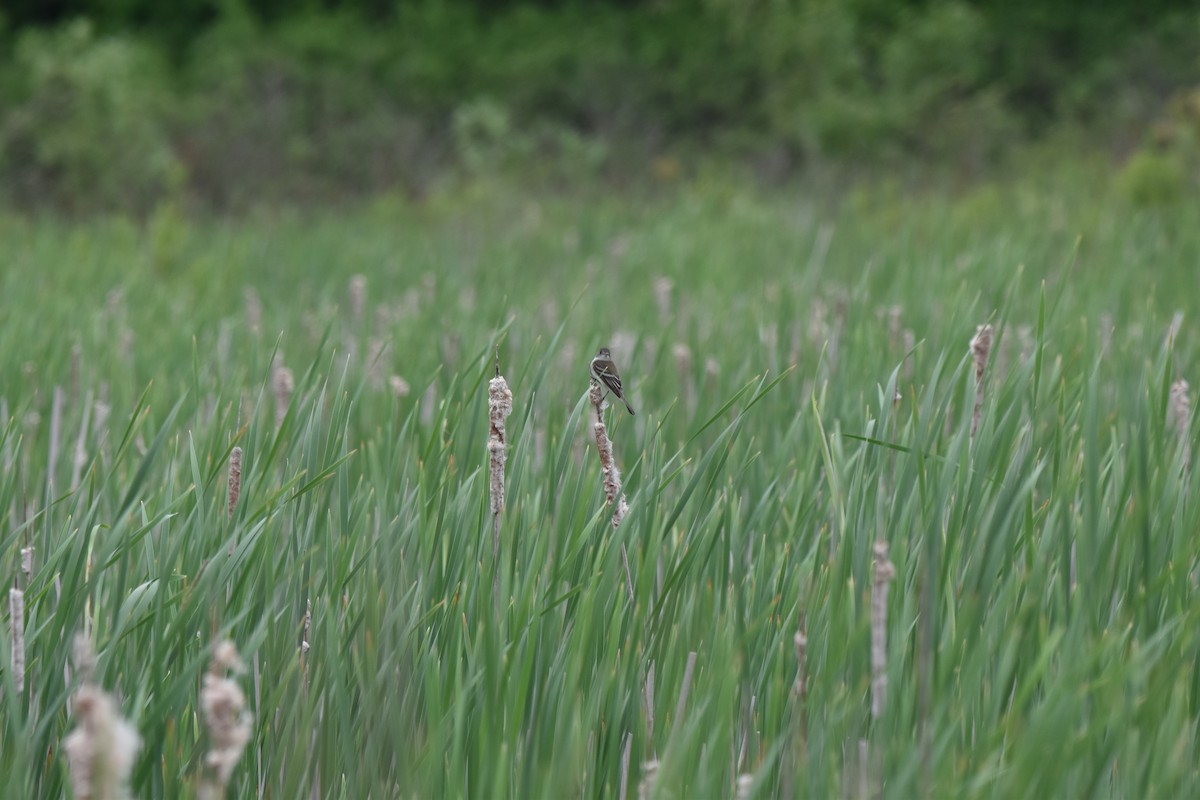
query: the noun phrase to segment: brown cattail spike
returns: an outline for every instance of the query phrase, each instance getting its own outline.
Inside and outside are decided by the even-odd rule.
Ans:
[[[498,375],[489,382],[489,411],[490,429],[488,442],[491,510],[493,521],[493,552],[498,554],[499,550],[501,515],[505,502],[505,469],[507,453],[506,418],[512,413],[513,397],[506,380]]]
[[[992,345],[993,330],[991,325],[983,325],[978,327],[975,335],[970,342],[970,348],[973,361],[975,374],[976,394],[970,432],[970,440],[974,441],[978,428],[985,396],[984,389],[984,383],[985,373]]]
[[[228,505],[227,510],[230,517],[234,515],[240,497],[243,451],[240,446],[235,446],[231,452],[229,462],[228,487]]]

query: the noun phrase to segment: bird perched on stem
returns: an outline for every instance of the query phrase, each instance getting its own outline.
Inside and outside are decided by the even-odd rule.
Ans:
[[[635,412],[624,396],[622,382],[610,351],[607,347],[601,347],[591,362],[590,369],[592,377],[609,392],[622,401],[629,413],[634,416]]]

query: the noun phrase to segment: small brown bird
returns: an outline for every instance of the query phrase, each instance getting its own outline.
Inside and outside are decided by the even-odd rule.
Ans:
[[[624,397],[622,383],[616,365],[612,359],[610,349],[602,347],[595,358],[591,361],[590,370],[593,378],[624,403],[629,413],[634,416],[635,412]]]

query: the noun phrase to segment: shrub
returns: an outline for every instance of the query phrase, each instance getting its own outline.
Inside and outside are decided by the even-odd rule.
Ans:
[[[10,199],[23,206],[50,206],[79,211],[102,207],[145,209],[183,180],[179,162],[174,158],[164,120],[168,96],[163,64],[150,47],[124,37],[98,37],[88,22],[80,20],[53,31],[28,31],[18,38],[13,57],[12,101],[0,115],[0,166]]]

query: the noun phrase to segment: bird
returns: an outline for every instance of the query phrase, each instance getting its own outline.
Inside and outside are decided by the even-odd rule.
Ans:
[[[593,378],[610,392],[623,402],[630,415],[635,415],[635,411],[624,397],[622,383],[616,365],[612,359],[611,352],[607,347],[601,347],[591,362],[590,369]]]

